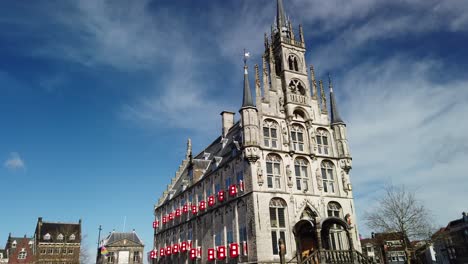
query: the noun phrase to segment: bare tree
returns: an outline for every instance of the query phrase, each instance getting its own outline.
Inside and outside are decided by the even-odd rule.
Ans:
[[[84,235],[82,238],[81,242],[80,255],[80,264],[90,264],[94,262],[91,259],[90,253],[88,250],[87,243],[84,241],[87,239],[87,235]]]
[[[378,206],[366,214],[365,219],[370,228],[379,232],[397,232],[401,233],[406,256],[409,264],[411,257],[408,239],[427,239],[433,229],[431,223],[431,216],[430,212],[421,201],[417,199],[415,193],[410,191],[403,185],[398,186],[392,185],[387,185],[384,189],[384,195],[378,201]]]

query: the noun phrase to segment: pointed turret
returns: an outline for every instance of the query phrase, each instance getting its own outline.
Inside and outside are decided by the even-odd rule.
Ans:
[[[248,74],[247,57],[249,57],[249,53],[245,53],[244,60],[244,82],[243,99],[242,108],[247,107],[255,107],[254,103],[253,102],[251,89],[250,88]]]
[[[344,122],[341,118],[339,114],[335,98],[333,91],[333,87],[331,79],[329,74],[329,81],[330,99],[331,117],[331,124],[344,124]]]
[[[316,82],[314,69],[312,65],[310,67],[310,73],[312,84],[311,82],[312,90],[312,99],[316,100],[317,98],[318,91],[317,90],[317,84]]]

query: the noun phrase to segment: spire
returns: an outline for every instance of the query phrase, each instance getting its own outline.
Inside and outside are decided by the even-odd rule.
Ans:
[[[281,0],[277,0],[277,13],[276,17],[277,21],[276,21],[278,32],[282,33],[283,31],[287,31],[286,18],[283,5],[283,1]]]
[[[247,107],[255,107],[255,105],[253,103],[252,95],[249,83],[248,72],[247,59],[250,55],[250,53],[244,51],[244,84],[243,99],[242,108]]]
[[[323,86],[323,83],[321,79],[319,82],[320,87],[321,99],[321,113],[323,114],[327,114],[327,111],[326,98]]]
[[[267,67],[267,63],[265,55],[263,55],[262,60],[263,85],[264,101],[268,103],[269,103],[269,99],[270,87],[269,79]]]
[[[344,124],[344,122],[341,118],[338,111],[337,106],[335,99],[335,97],[333,91],[332,81],[331,80],[330,75],[328,76],[329,80],[330,99],[331,115],[331,124],[340,124],[340,123]]]
[[[304,38],[303,29],[302,25],[299,25],[299,34],[300,40],[303,44],[305,42]]]

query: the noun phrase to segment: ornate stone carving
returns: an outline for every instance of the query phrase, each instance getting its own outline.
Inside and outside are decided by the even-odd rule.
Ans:
[[[349,158],[344,158],[346,159],[341,159],[340,162],[340,166],[344,171],[345,169],[346,173],[350,173],[349,172],[352,168],[352,160]]]
[[[352,190],[351,183],[349,181],[348,175],[343,171],[342,170],[341,174],[343,186],[344,191],[346,191],[347,192]]]
[[[287,128],[285,122],[282,122],[282,131],[283,141],[283,145],[286,146],[289,144],[289,138]]]
[[[317,168],[316,173],[317,185],[319,190],[322,190],[323,188],[323,181],[322,176],[319,168],[318,170]]]
[[[263,171],[262,169],[261,164],[258,160],[257,162],[257,179],[259,186],[262,186],[264,182],[263,175]]]
[[[259,153],[260,152],[258,147],[246,147],[244,150],[244,157],[251,163],[255,162],[260,158]]]
[[[293,184],[292,179],[292,172],[290,166],[291,165],[287,165],[286,167],[286,171],[288,186],[289,187],[291,188]]]

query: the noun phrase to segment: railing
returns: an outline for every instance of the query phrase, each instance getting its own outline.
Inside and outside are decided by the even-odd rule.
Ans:
[[[359,252],[354,250],[353,251],[345,250],[316,250],[301,262],[299,263],[304,264],[325,264],[323,263],[332,264],[357,264],[355,263],[364,264],[372,264],[373,262],[368,259]]]

